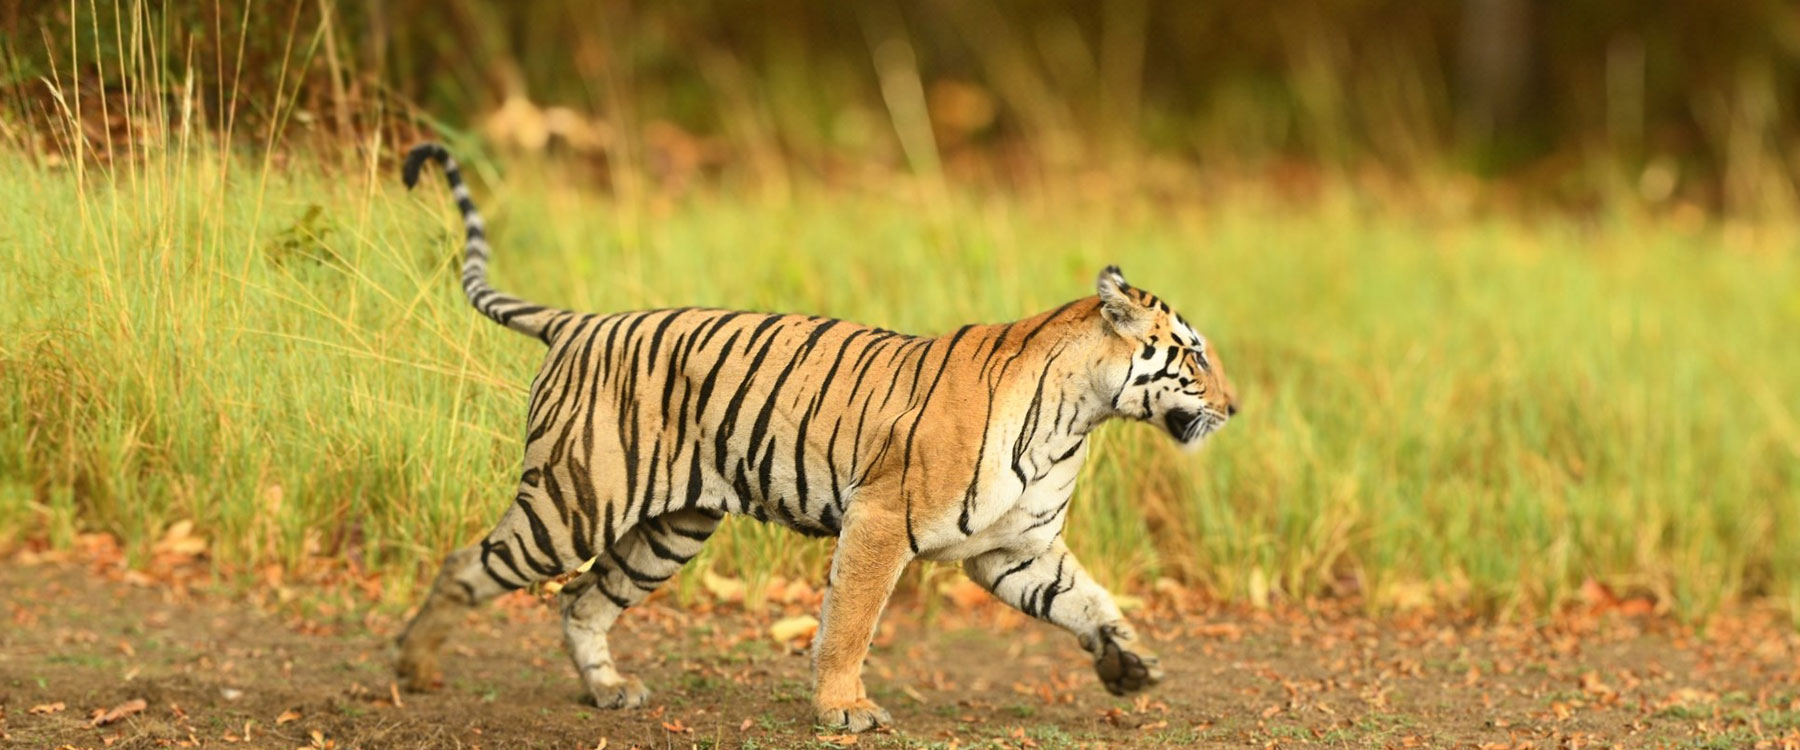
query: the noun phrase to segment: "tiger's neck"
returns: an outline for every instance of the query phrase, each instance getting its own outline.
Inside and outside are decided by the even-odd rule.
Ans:
[[[1081,449],[1089,432],[1121,413],[1113,405],[1118,386],[1105,363],[1109,356],[1105,331],[1097,324],[1097,306],[1076,304],[1053,313],[1054,334],[1039,336],[1027,344],[1028,354],[1034,354],[1043,361],[1028,377],[1017,378],[1012,385],[1018,403],[1024,404],[1013,452],[1016,464],[1034,465],[1043,470],[1067,460]],[[1021,479],[1031,482],[1031,471],[1021,471]]]

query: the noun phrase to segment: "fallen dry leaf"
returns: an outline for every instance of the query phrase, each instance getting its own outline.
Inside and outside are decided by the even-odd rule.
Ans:
[[[673,721],[661,723],[662,728],[672,733],[684,734],[690,732],[690,728],[686,727],[678,718]]]
[[[786,604],[803,603],[812,603],[819,595],[807,580],[797,579],[788,583],[781,591],[778,600]]]
[[[747,590],[746,586],[741,580],[716,575],[709,570],[702,573],[702,586],[717,599],[722,602],[734,602],[743,601]]]
[[[1199,637],[1220,638],[1235,640],[1243,636],[1244,630],[1242,625],[1235,623],[1213,623],[1211,624],[1204,624],[1191,629],[1192,634]]]
[[[1601,608],[1610,608],[1616,606],[1619,601],[1610,587],[1592,578],[1584,580],[1580,588],[1583,599],[1590,605]]]
[[[1165,577],[1159,577],[1152,583],[1152,590],[1176,600],[1185,599],[1188,595],[1188,588],[1175,579]]]
[[[739,727],[739,732],[747,732],[753,725],[753,719],[746,718],[741,723]]]
[[[171,525],[162,538],[152,548],[154,553],[183,557],[193,557],[205,551],[207,543],[204,538],[192,535],[194,524],[192,520],[182,520]]]
[[[840,734],[838,735],[817,735],[816,739],[821,742],[834,745],[843,746],[857,745],[861,736],[854,734]]]
[[[147,702],[142,699],[132,699],[101,713],[90,721],[90,726],[106,726],[127,717],[143,711],[147,708]]]
[[[782,619],[772,624],[768,631],[770,635],[776,642],[785,643],[802,639],[810,640],[819,628],[819,620],[809,615],[802,615]]]
[[[295,709],[289,709],[284,711],[276,717],[275,722],[278,726],[298,720],[303,717],[302,713]]]
[[[1589,671],[1582,674],[1578,680],[1582,691],[1591,695],[1603,697],[1615,695],[1617,691],[1605,683],[1597,672]]]
[[[942,584],[939,588],[939,592],[952,602],[957,607],[964,610],[971,609],[990,599],[988,592],[979,585],[965,577],[952,582]]]
[[[1655,706],[1660,710],[1675,706],[1681,706],[1697,704],[1710,704],[1718,700],[1717,694],[1688,687],[1682,687],[1673,691],[1662,701]]]
[[[63,711],[66,707],[64,702],[58,701],[53,703],[34,705],[27,712],[33,715],[45,715]]]

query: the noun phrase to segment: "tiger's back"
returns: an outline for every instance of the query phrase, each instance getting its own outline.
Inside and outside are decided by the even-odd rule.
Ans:
[[[1029,438],[1023,425],[994,430],[996,418],[1018,410],[1004,385],[1036,330],[1052,324],[1054,315],[1012,326],[968,326],[945,338],[921,338],[826,318],[686,308],[599,316],[572,316],[549,326],[550,350],[533,385],[521,493],[534,524],[551,527],[550,540],[567,537],[571,543],[530,551],[578,563],[591,558],[636,522],[686,508],[740,513],[814,535],[835,536],[858,490],[892,467],[907,484],[918,484],[908,524],[917,553],[921,526],[936,531],[931,515],[948,495],[960,501],[954,525],[967,537],[996,514],[982,512],[990,495],[1025,489],[1082,443],[1071,434],[1056,457],[1011,450],[1003,438]],[[1058,416],[1066,423],[1084,416],[1072,410]]]

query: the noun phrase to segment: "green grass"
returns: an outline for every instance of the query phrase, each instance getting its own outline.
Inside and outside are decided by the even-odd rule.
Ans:
[[[1705,227],[1631,216],[1525,220],[1464,215],[1428,205],[1407,212],[1340,185],[1308,209],[1263,199],[1251,188],[1212,201],[1085,197],[1072,191],[936,192],[897,181],[859,188],[696,194],[621,203],[552,170],[476,162],[477,191],[495,237],[497,285],[541,301],[599,311],[686,304],[821,313],[918,333],[1025,316],[1090,292],[1094,272],[1107,262],[1172,302],[1216,342],[1246,409],[1202,454],[1185,456],[1146,426],[1117,424],[1102,431],[1075,502],[1068,537],[1103,581],[1124,585],[1177,575],[1226,596],[1311,595],[1352,580],[1377,606],[1439,596],[1501,611],[1560,602],[1591,576],[1697,615],[1747,595],[1800,604],[1800,251],[1781,227]],[[511,499],[526,392],[542,348],[473,314],[456,289],[453,211],[438,184],[409,196],[386,167],[268,169],[197,153],[80,175],[0,155],[0,301],[0,542],[41,533],[62,544],[84,528],[117,532],[139,560],[170,523],[193,518],[222,569],[349,555],[392,576],[397,601],[450,549],[478,538]],[[748,576],[821,576],[827,546],[775,528],[732,522],[701,563]]]

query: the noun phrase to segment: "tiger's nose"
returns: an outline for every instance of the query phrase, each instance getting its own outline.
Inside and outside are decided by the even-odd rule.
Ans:
[[[1227,405],[1226,410],[1228,417],[1231,417],[1236,415],[1238,411],[1237,403],[1233,402]]]

